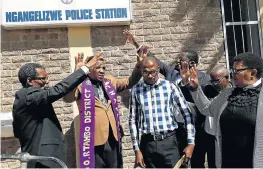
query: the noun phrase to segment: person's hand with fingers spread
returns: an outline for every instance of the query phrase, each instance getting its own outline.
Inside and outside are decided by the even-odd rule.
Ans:
[[[104,52],[101,52],[97,53],[89,62],[87,61],[88,57],[84,62],[85,66],[87,66],[89,69],[96,65],[96,64],[100,58],[103,53]]]
[[[184,85],[188,84],[189,82],[190,73],[189,66],[188,62],[184,61],[180,63],[179,66],[181,76],[183,84]]]
[[[125,29],[123,32],[124,35],[126,39],[126,41],[130,42],[132,44],[137,48],[139,48],[139,45],[136,41],[132,34],[129,30]]]
[[[145,46],[142,46],[140,50],[139,51],[137,58],[137,63],[141,65],[144,58],[146,58],[149,52],[149,47]]]
[[[83,61],[84,57],[84,53],[78,53],[77,57],[76,55],[75,58],[75,70],[79,69],[81,66],[84,66],[84,62]]]
[[[196,69],[196,66],[195,66],[191,68],[190,71],[190,85],[192,89],[196,89],[198,87],[199,83]]]
[[[76,70],[80,68],[81,66],[85,66],[89,68],[89,69],[93,67],[97,62],[103,53],[104,52],[101,52],[97,54],[88,62],[87,59],[88,61],[88,57],[84,60],[86,61],[83,61],[84,57],[84,54],[82,53],[78,53],[78,56],[75,57],[75,68]]]

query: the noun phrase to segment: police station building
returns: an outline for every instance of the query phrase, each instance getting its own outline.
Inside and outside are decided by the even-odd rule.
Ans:
[[[262,55],[261,16],[261,5],[263,0],[0,0],[1,16],[1,107],[0,117],[2,123],[1,144],[1,153],[13,154],[20,150],[18,140],[13,137],[12,128],[12,108],[15,92],[21,88],[17,76],[20,66],[29,62],[36,62],[45,66],[49,74],[49,80],[53,85],[63,79],[74,70],[74,57],[82,51],[88,57],[99,51],[104,51],[103,56],[107,63],[107,73],[119,77],[128,77],[136,63],[136,48],[127,42],[123,35],[123,30],[130,29],[138,43],[150,46],[156,57],[169,64],[183,52],[188,49],[196,50],[199,54],[200,58],[198,69],[208,72],[216,65],[221,64],[229,68],[233,57],[239,53],[250,51]],[[68,142],[68,167],[76,167],[77,155],[75,145],[75,139],[78,135],[78,124],[73,122],[79,117],[76,104],[68,104],[60,100],[53,104]],[[120,93],[120,105],[121,121],[125,134],[123,141],[123,153],[124,167],[133,167],[135,158],[131,143],[128,122],[129,108],[129,92]],[[12,168],[19,167],[19,162],[6,160],[1,162],[1,168]]]

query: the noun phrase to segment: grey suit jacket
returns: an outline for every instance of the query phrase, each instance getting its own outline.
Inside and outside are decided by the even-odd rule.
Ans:
[[[214,117],[214,122],[216,133],[216,166],[221,169],[221,159],[222,161],[221,154],[221,133],[219,119],[220,121],[220,116],[227,105],[228,104],[227,99],[230,95],[232,92],[234,88],[228,88],[223,90],[215,99],[211,100],[208,99],[204,94],[200,87],[198,87],[198,89],[194,91],[191,91],[191,93],[192,97],[196,104],[196,105],[201,113],[207,116],[211,116]],[[263,165],[263,85],[259,96],[257,111],[257,116],[255,134],[254,152],[253,159],[253,167],[256,168],[261,168]]]

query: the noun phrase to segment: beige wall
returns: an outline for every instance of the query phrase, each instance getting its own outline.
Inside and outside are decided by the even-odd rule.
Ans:
[[[12,111],[12,107],[15,91],[21,88],[17,76],[18,71],[21,66],[22,65],[29,62],[37,62],[44,65],[49,73],[49,78],[52,85],[63,79],[70,74],[71,70],[70,63],[70,57],[68,43],[68,28],[59,28],[57,29],[46,29],[24,30],[11,30],[13,31],[1,30],[2,37],[1,42],[2,46],[1,69],[1,111]],[[54,107],[63,129],[66,134],[67,138],[73,137],[73,134],[70,129],[73,118],[73,114],[72,105],[64,103],[61,99],[53,104]],[[16,152],[19,147],[18,140],[10,138],[7,139],[1,138],[1,153],[7,153],[11,154]],[[17,166],[13,162],[9,163],[3,162],[1,167],[13,167]],[[69,156],[69,160],[73,157]]]
[[[73,71],[75,67],[75,60],[74,56],[76,56],[76,54],[83,52],[85,57],[84,56],[84,60],[87,56],[92,56],[93,53],[91,44],[91,40],[90,27],[76,28],[78,27],[73,27],[68,29],[68,39],[69,47],[71,58],[71,66]],[[80,125],[79,121],[80,121],[79,111],[76,103],[73,103],[73,108],[74,116],[73,114],[74,120],[75,145],[76,155],[76,161],[79,161],[79,153],[78,149],[79,145],[79,140],[80,134],[79,136]],[[79,165],[80,164],[76,163],[76,167],[79,167]]]
[[[129,28],[135,35],[135,37],[139,42],[153,47],[152,51],[157,57],[166,62],[171,62],[174,58],[178,57],[183,50],[190,49],[197,50],[200,54],[200,63],[199,68],[202,70],[209,70],[219,63],[224,65],[225,59],[223,56],[223,39],[219,1],[211,0],[146,0],[132,0],[133,12],[133,21],[130,26],[91,27],[89,32],[91,46],[93,51],[104,50],[104,56],[107,61],[107,68],[109,73],[119,77],[126,77],[130,74],[136,61],[136,52],[133,46],[125,43],[122,32],[125,28]],[[38,62],[45,65],[50,75],[51,82],[55,83],[67,76],[71,72],[72,66],[72,57],[77,52],[86,52],[87,56],[91,51],[90,45],[86,42],[78,41],[80,37],[81,33],[74,34],[74,29],[59,28],[57,29],[17,30],[1,32],[2,38],[2,56],[1,60],[2,64],[1,74],[2,78],[1,95],[1,111],[11,111],[15,92],[20,88],[17,78],[17,73],[20,66],[25,63],[33,61]],[[74,127],[73,123],[74,116],[72,104],[65,104],[61,100],[54,103],[55,110],[63,127],[65,133],[68,140],[69,148],[68,157],[68,167],[76,167],[75,152]],[[123,147],[124,167],[133,167],[134,157],[134,153],[131,146],[128,125],[128,105],[129,92],[121,93],[122,98],[121,111],[121,121],[124,128],[125,134],[123,141]],[[2,153],[13,153],[18,149],[19,145],[16,139],[6,139],[2,138],[1,147]],[[15,167],[17,163],[3,161],[1,167]],[[89,28],[84,28],[75,32],[86,31],[84,38]],[[73,45],[73,41],[78,42]]]

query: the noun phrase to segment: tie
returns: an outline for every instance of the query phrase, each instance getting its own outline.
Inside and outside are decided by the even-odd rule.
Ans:
[[[101,84],[97,84],[98,93],[100,101],[105,105],[107,105],[107,101],[105,97],[103,89]]]

